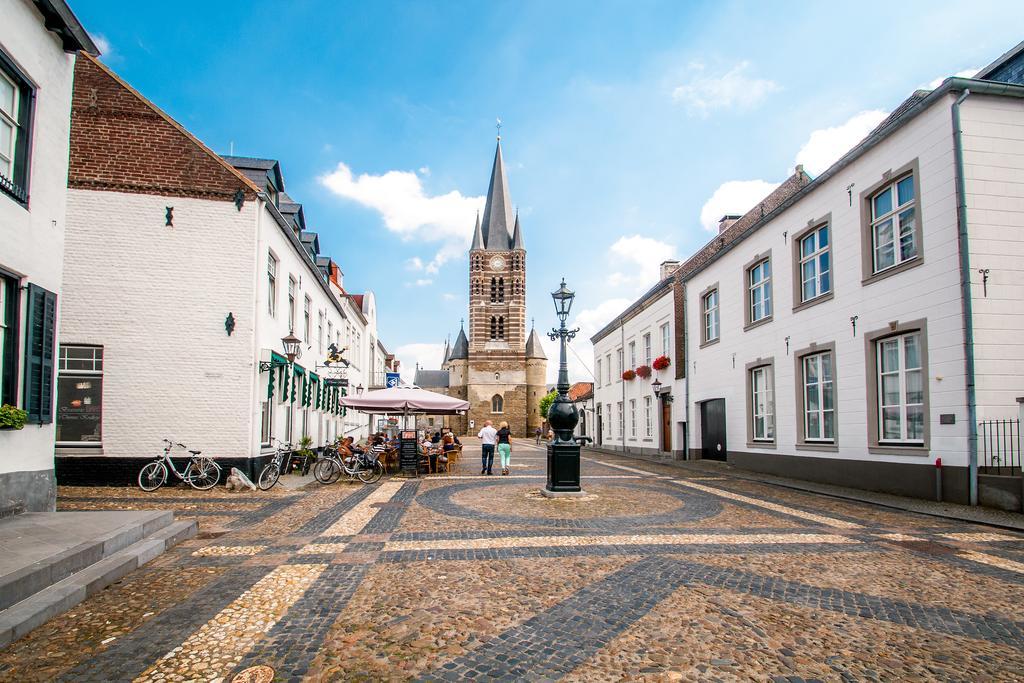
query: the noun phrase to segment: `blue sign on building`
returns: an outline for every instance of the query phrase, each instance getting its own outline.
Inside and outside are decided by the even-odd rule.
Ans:
[[[388,372],[386,375],[386,379],[385,386],[388,388],[397,388],[400,384],[400,374]]]

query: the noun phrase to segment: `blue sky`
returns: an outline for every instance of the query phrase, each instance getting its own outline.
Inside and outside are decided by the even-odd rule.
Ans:
[[[381,340],[411,367],[417,361],[436,368],[445,336],[454,336],[467,305],[466,255],[476,210],[482,204],[494,151],[495,119],[499,116],[513,202],[520,210],[528,254],[528,312],[543,329],[555,322],[549,294],[563,275],[577,292],[576,309],[584,335],[592,333],[656,280],[659,261],[690,254],[710,238],[709,226],[721,213],[745,211],[801,162],[816,176],[918,86],[986,65],[1023,38],[1024,4],[1017,2],[930,3],[540,2],[194,2],[118,4],[107,0],[70,0],[74,11],[105,49],[105,62],[217,152],[275,158],[282,162],[288,193],[301,202],[324,251],[341,263],[349,291],[373,290],[377,297]],[[585,366],[573,358],[573,379],[587,379]],[[576,350],[590,363],[589,344],[580,336]]]

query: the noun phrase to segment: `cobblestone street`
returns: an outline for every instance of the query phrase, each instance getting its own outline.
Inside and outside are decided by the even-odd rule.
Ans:
[[[179,518],[198,518],[200,534],[0,652],[0,679],[14,681],[227,681],[250,666],[269,666],[279,680],[452,680],[497,678],[535,680],[1024,680],[1024,535],[815,495],[729,477],[707,475],[590,452],[583,461],[584,498],[549,500],[536,494],[544,482],[543,449],[523,440],[514,445],[511,476],[479,476],[477,446],[469,444],[457,472],[417,480],[387,479],[376,485],[342,484],[258,493],[197,492],[177,487],[147,495],[136,489],[63,488],[58,503],[60,510],[175,508]]]

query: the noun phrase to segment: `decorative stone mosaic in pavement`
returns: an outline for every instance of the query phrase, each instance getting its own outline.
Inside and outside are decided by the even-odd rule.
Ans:
[[[171,508],[200,522],[199,534],[0,652],[0,681],[229,681],[254,667],[269,667],[277,680],[885,680],[1024,680],[1024,535],[833,499],[726,476],[714,476],[593,454],[583,461],[585,498],[549,500],[536,494],[543,483],[543,450],[521,441],[514,446],[512,476],[478,476],[470,443],[458,472],[412,480],[388,478],[373,486],[349,483],[256,493],[196,492],[176,487],[148,495],[134,489],[60,489],[59,509]]]

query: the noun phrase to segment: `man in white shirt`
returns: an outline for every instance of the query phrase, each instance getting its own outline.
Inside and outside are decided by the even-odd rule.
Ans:
[[[478,434],[482,445],[482,475],[492,475],[492,468],[497,437],[497,432],[492,425],[491,421],[487,420]]]

